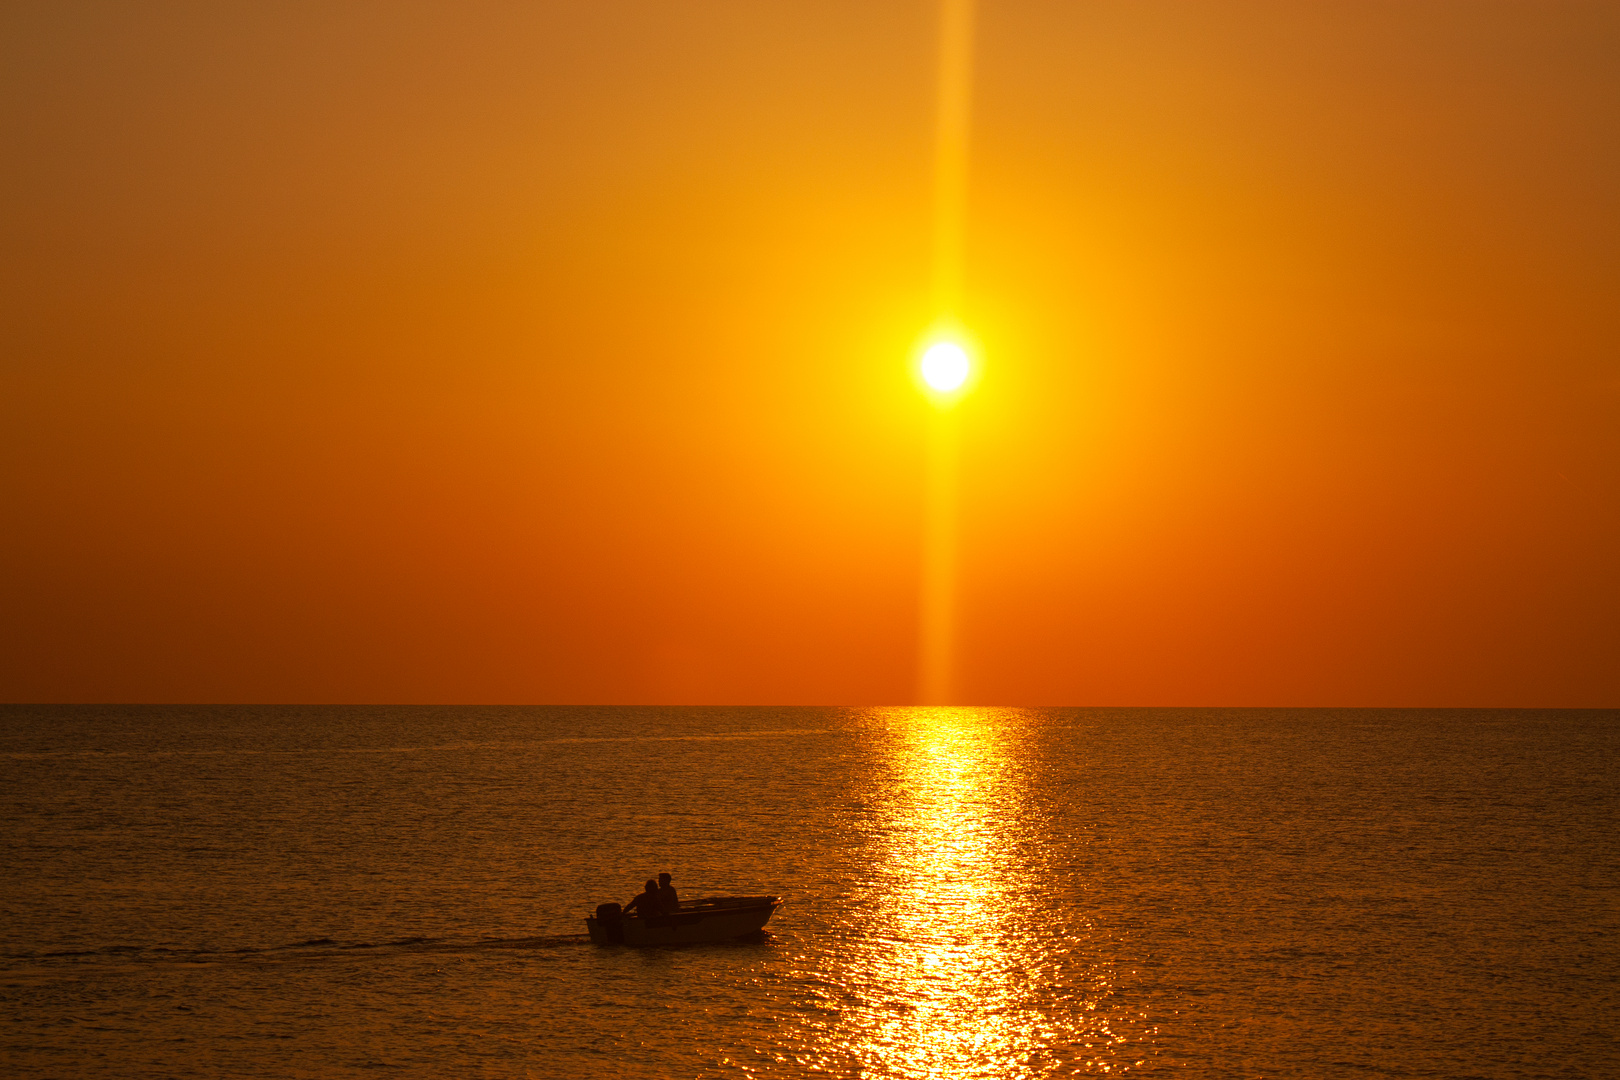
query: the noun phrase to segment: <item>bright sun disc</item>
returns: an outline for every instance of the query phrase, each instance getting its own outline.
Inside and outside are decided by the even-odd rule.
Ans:
[[[961,387],[969,373],[970,362],[966,351],[960,346],[951,342],[939,342],[929,347],[922,356],[920,368],[923,379],[935,392],[948,393]]]

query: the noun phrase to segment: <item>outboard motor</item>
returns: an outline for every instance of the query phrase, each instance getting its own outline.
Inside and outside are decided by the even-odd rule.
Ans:
[[[608,939],[613,942],[623,943],[622,912],[621,904],[615,903],[605,903],[599,905],[596,910],[596,918]]]

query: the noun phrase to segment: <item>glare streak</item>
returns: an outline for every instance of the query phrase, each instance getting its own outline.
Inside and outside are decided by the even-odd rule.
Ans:
[[[955,694],[953,675],[956,623],[958,440],[954,412],[942,408],[930,416],[926,484],[925,544],[923,554],[920,621],[919,703],[926,705],[952,704]]]
[[[953,319],[960,305],[963,270],[963,236],[967,185],[974,19],[974,0],[942,0],[940,29],[936,127],[934,304],[938,318]]]
[[[941,342],[931,347],[925,361],[943,347],[954,349],[962,368],[951,380],[937,381],[925,367],[923,374],[937,408],[931,420],[926,498],[927,504],[921,577],[918,700],[924,704],[952,704],[956,698],[953,680],[956,624],[957,512],[957,433],[949,409],[968,376],[967,356],[960,346]],[[941,0],[936,129],[934,251],[933,286],[936,328],[957,325],[962,291],[964,226],[968,166],[974,9],[972,0]]]

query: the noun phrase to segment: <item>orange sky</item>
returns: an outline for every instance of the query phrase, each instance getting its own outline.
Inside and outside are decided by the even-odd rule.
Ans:
[[[0,377],[0,700],[891,704],[914,694],[926,409],[904,365],[929,316],[935,2],[92,4],[55,0],[0,8],[3,264]],[[984,375],[962,406],[959,692],[973,704],[1620,705],[1620,20],[1613,3],[979,2],[964,311],[983,348]]]

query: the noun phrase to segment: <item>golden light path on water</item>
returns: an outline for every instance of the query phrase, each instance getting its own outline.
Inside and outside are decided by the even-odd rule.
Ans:
[[[849,944],[826,977],[836,995],[837,1021],[817,1034],[818,1051],[798,1063],[832,1073],[913,1078],[1026,1077],[1116,1070],[1131,1057],[1110,1029],[1112,965],[1097,957],[1089,920],[1073,901],[1073,880],[1054,880],[1053,836],[1015,710],[933,708],[874,710],[878,743],[887,747],[886,774],[870,805],[866,833],[874,864],[858,895],[850,897],[845,932]],[[1134,1040],[1146,1033],[1133,1021]]]

